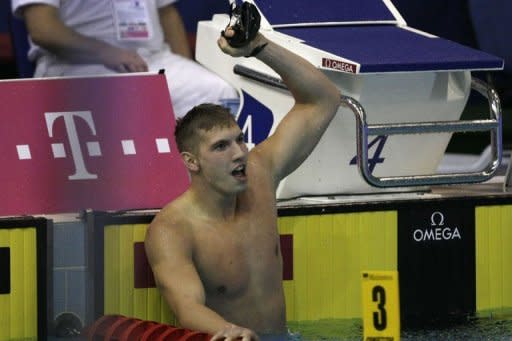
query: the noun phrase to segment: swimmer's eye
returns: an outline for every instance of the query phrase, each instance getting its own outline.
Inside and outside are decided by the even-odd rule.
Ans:
[[[219,151],[225,150],[227,148],[228,144],[226,141],[221,141],[219,142],[215,144],[214,143],[213,149]]]

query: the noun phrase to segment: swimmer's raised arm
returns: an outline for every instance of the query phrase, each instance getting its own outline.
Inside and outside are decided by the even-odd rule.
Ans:
[[[279,124],[274,134],[256,147],[253,151],[261,155],[264,162],[268,162],[268,166],[273,173],[275,185],[283,178],[295,170],[313,150],[335,114],[339,106],[341,97],[338,89],[324,74],[307,61],[286,49],[265,38],[262,34],[258,34],[247,46],[240,48],[231,47],[225,37],[219,37],[218,46],[226,53],[234,57],[247,56],[256,53],[255,57],[262,61],[278,73],[293,95],[295,103],[289,112]],[[224,34],[228,38],[234,33],[228,28]]]

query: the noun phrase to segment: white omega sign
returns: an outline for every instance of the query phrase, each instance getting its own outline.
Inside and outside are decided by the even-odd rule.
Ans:
[[[444,241],[456,239],[462,239],[458,227],[450,227],[444,225],[444,213],[437,211],[432,213],[430,220],[430,226],[423,228],[415,228],[413,232],[413,238],[416,242],[439,241]]]

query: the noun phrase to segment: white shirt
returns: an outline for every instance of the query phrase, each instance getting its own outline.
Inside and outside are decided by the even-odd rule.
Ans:
[[[164,69],[176,117],[181,117],[195,105],[206,102],[219,103],[231,102],[238,99],[238,92],[221,78],[197,63],[172,52],[169,46],[164,40],[164,36],[159,19],[158,9],[167,5],[174,3],[179,0],[12,0],[12,9],[14,14],[21,18],[21,7],[30,4],[47,4],[58,8],[64,24],[80,34],[98,39],[119,47],[135,50],[146,62],[151,73]],[[30,42],[29,59],[36,62],[34,77],[53,77],[112,74],[117,72],[101,64],[74,64],[60,59],[48,51]],[[140,1],[146,6],[150,35],[149,39],[135,41],[118,39],[114,1]]]
[[[158,9],[165,6],[176,2],[178,0],[139,0],[145,2],[149,19],[150,29],[152,32],[150,39],[135,41],[118,40],[117,35],[114,8],[113,0],[12,0],[12,10],[15,16],[21,17],[21,7],[31,4],[45,4],[53,6],[59,9],[60,16],[65,25],[71,28],[80,34],[102,40],[116,46],[137,50],[141,48],[146,49],[152,52],[160,51],[164,46],[164,35],[159,20]],[[30,42],[31,46],[28,55],[30,60],[34,61],[42,54],[49,54],[45,50]]]

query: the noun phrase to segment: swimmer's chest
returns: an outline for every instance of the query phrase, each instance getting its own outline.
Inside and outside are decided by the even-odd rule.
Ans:
[[[279,239],[274,219],[240,219],[232,224],[225,224],[206,228],[195,236],[194,261],[206,291],[210,295],[218,294],[235,297],[243,294],[252,286],[260,286],[271,281],[280,281],[281,265],[281,256],[279,246]]]

